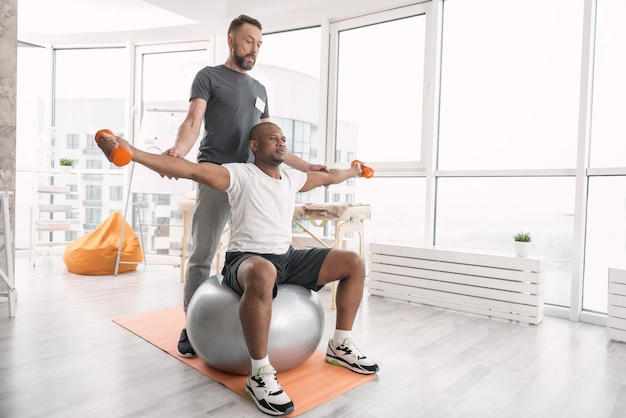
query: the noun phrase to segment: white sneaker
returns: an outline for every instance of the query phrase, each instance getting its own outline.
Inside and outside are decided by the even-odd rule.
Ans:
[[[354,372],[362,374],[373,374],[379,371],[379,368],[377,364],[367,359],[367,357],[360,352],[354,343],[350,338],[346,338],[341,344],[337,345],[330,338],[328,345],[325,361],[329,363],[347,368]]]
[[[263,412],[270,415],[282,415],[290,413],[294,410],[294,405],[288,395],[284,392],[277,379],[275,369],[270,365],[259,368],[257,375],[249,375],[247,380],[245,392],[256,404],[259,409]]]

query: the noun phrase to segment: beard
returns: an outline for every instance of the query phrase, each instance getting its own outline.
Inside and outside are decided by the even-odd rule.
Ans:
[[[243,55],[239,54],[237,45],[235,43],[235,47],[232,51],[232,55],[233,59],[237,66],[247,71],[252,70],[256,62],[256,58],[253,54]],[[250,58],[252,61],[246,61],[246,58]]]

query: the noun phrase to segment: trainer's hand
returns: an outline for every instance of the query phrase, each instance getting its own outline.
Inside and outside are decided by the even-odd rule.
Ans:
[[[185,157],[185,154],[180,150],[176,147],[175,146],[166,150],[161,154],[166,155],[168,155],[174,157],[178,157],[182,158]]]
[[[175,146],[166,150],[161,154],[173,157],[184,158],[185,155],[182,153]],[[180,178],[176,177],[169,176],[159,173],[159,175],[163,178],[167,177],[167,178],[171,180],[172,179],[178,180]]]
[[[322,164],[310,164],[309,167],[308,172],[314,172],[318,171],[325,172],[329,172],[329,170],[327,166]]]
[[[310,163],[309,166],[308,172],[329,172],[329,170],[327,166],[322,164],[316,164]],[[330,184],[327,184],[322,187],[329,188]]]

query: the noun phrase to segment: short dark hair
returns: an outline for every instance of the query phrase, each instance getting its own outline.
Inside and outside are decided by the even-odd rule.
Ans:
[[[252,127],[249,135],[249,139],[250,141],[255,140],[259,140],[260,134],[260,133],[265,127],[272,126],[280,128],[278,125],[272,122],[267,121],[265,122],[261,122]]]
[[[262,32],[262,25],[258,20],[246,15],[240,15],[232,21],[229,27],[228,31],[228,35],[236,33],[245,23],[250,24],[256,26]]]

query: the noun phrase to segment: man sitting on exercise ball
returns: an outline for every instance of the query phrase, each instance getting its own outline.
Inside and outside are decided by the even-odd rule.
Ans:
[[[327,172],[304,172],[280,169],[286,153],[285,138],[279,126],[266,121],[251,128],[249,143],[255,157],[255,163],[232,163],[220,165],[209,163],[196,164],[180,158],[148,153],[134,148],[126,141],[113,135],[106,135],[97,143],[106,156],[117,146],[130,149],[132,160],[170,178],[187,178],[207,185],[216,190],[226,191],[231,205],[231,235],[222,274],[226,283],[241,296],[239,311],[244,337],[252,361],[245,391],[261,411],[273,415],[282,415],[294,411],[293,402],[280,386],[267,352],[268,339],[272,310],[272,301],[279,285],[287,283],[296,284],[317,291],[330,282],[339,281],[336,296],[336,329],[327,346],[326,361],[362,374],[375,374],[380,368],[358,350],[351,338],[351,331],[362,298],[365,278],[365,265],[360,256],[352,251],[322,248],[296,250],[291,247],[292,221],[296,193],[308,191],[319,186],[340,183],[349,178],[362,175],[362,163],[357,163],[349,169],[334,169]]]

